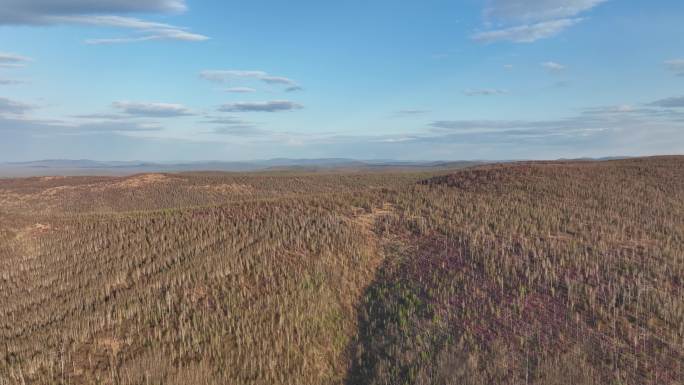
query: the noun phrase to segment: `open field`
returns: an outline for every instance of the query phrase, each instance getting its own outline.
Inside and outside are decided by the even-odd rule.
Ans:
[[[194,172],[141,174],[123,177],[42,177],[0,180],[0,384],[652,384],[683,384],[684,376],[684,157],[658,157],[598,162],[536,162],[443,169],[331,172],[278,171],[251,173]]]

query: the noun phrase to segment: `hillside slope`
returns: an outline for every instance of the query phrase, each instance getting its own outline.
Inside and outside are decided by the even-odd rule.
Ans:
[[[346,176],[275,175],[239,176],[221,174],[143,175],[124,178],[40,178],[0,181],[1,198],[0,289],[0,383],[34,384],[136,384],[241,383],[262,384],[341,383],[346,369],[345,349],[355,330],[354,306],[381,261],[370,226],[383,203],[376,197],[379,187],[413,182],[416,176],[404,175]]]
[[[403,192],[393,205],[399,210],[380,224],[380,231],[389,235],[386,265],[365,296],[350,383],[359,384],[679,384],[684,381],[684,161],[681,157],[602,162],[538,163],[482,167],[426,179],[420,185]]]
[[[146,174],[123,178],[103,177],[0,179],[0,384],[638,384],[684,384],[684,157],[667,157],[599,162],[541,162],[484,166],[447,172],[396,173]]]

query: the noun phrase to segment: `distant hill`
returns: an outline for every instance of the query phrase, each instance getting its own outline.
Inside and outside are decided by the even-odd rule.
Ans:
[[[107,176],[123,176],[143,173],[215,171],[222,172],[290,171],[307,172],[336,171],[346,172],[355,171],[418,171],[432,169],[437,170],[459,168],[491,163],[506,163],[508,162],[476,161],[403,161],[387,159],[367,160],[359,160],[342,158],[297,159],[280,158],[273,159],[246,161],[218,161],[172,162],[121,161],[97,161],[85,159],[72,160],[68,159],[50,159],[33,161],[0,163],[0,178],[15,177],[54,176],[88,176],[92,175]],[[628,159],[623,157],[607,157],[596,159],[587,158],[575,159],[558,159],[563,162]]]
[[[132,161],[96,161],[84,159],[79,160],[53,159],[23,162],[16,162],[0,163],[0,177],[62,176],[103,175],[119,176],[155,172],[181,172],[204,171],[240,172],[263,171],[301,171],[344,170],[350,171],[400,169],[453,168],[479,164],[483,162],[404,161],[382,160],[358,160],[341,158],[297,159],[279,158],[275,159],[238,162],[216,161],[186,162],[154,162]]]

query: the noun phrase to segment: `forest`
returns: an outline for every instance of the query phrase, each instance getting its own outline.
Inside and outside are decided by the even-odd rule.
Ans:
[[[103,176],[45,177],[0,179],[0,385],[61,384],[201,384],[551,384],[683,384],[684,376],[684,156],[597,161],[520,162],[444,168],[356,170],[278,170],[246,173],[204,172],[141,174],[122,177]]]

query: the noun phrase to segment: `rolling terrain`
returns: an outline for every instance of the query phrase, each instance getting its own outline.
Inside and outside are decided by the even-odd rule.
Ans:
[[[199,172],[149,173],[126,176],[55,176],[0,180],[0,384],[644,384],[684,384],[684,156],[603,161],[526,162],[461,168],[455,166],[329,170],[276,170],[247,173]]]
[[[292,159],[283,158],[277,159],[236,162],[215,161],[201,162],[169,162],[161,163],[137,161],[119,162],[108,162],[88,160],[62,160],[58,159],[24,162],[16,162],[0,163],[0,178],[17,177],[56,176],[88,176],[92,175],[125,176],[146,173],[192,172],[204,172],[208,171],[223,172],[289,171],[329,172],[388,171],[405,171],[410,170],[417,171],[429,169],[448,169],[476,165],[483,162],[450,162],[371,160],[362,161],[342,158],[316,159]]]

